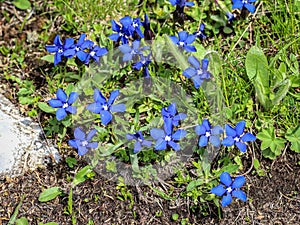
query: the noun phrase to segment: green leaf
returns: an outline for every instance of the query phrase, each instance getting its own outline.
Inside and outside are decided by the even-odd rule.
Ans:
[[[59,187],[53,187],[49,188],[43,191],[40,195],[38,199],[41,202],[46,202],[52,200],[58,196],[62,194],[62,192]]]
[[[44,56],[40,59],[46,61],[50,63],[54,63],[54,55],[48,55]]]
[[[70,168],[73,168],[75,166],[73,165],[77,165],[77,161],[76,158],[71,157],[67,157],[66,162]]]
[[[287,94],[291,84],[291,81],[288,79],[284,81],[279,87],[278,91],[275,93],[273,98],[271,98],[272,104],[273,105],[277,105],[286,95]]]
[[[17,220],[16,221],[16,225],[28,225],[28,221],[27,218],[23,217],[22,217]]]
[[[7,225],[14,225],[18,214],[19,212],[19,210],[22,204],[25,197],[25,195],[23,195],[19,203],[14,211],[14,212],[9,221]]]
[[[76,174],[72,183],[73,188],[74,187],[79,184],[83,182],[87,179],[87,175],[92,172],[93,172],[92,166],[88,165],[86,166],[76,173]]]
[[[196,187],[201,185],[205,182],[204,181],[203,179],[196,179],[198,180],[194,180],[190,182],[186,188],[186,191],[189,192],[196,188]]]
[[[47,113],[55,113],[56,110],[47,104],[48,103],[43,102],[39,102],[37,103],[39,108],[43,111]]]
[[[297,128],[290,128],[288,129],[286,134],[285,137],[290,143],[291,141],[291,145],[290,149],[298,153],[300,153],[300,126],[295,127]]]
[[[42,223],[37,224],[40,225],[60,225],[57,223],[53,222],[49,222],[45,224],[41,222]]]
[[[31,8],[31,3],[27,0],[14,0],[12,3],[18,8],[22,10],[26,10]]]

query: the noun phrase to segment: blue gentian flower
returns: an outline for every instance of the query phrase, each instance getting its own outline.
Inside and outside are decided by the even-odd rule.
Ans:
[[[148,78],[149,76],[150,78],[150,72],[149,74],[148,66],[151,62],[150,56],[151,58],[151,54],[150,52],[147,56],[141,55],[140,56],[140,61],[137,61],[139,62],[133,64],[132,67],[133,69],[140,70],[143,66],[143,71],[144,77]]]
[[[181,129],[179,129],[173,133],[172,119],[166,119],[164,122],[164,130],[157,128],[153,128],[150,130],[150,134],[152,137],[152,138],[156,140],[155,149],[156,150],[164,150],[169,146],[176,151],[180,150],[180,145],[174,141],[178,141],[186,136],[187,132],[185,130]]]
[[[128,140],[135,140],[136,142],[134,144],[134,153],[135,153],[139,152],[142,148],[142,146],[150,147],[152,143],[152,141],[146,140],[145,140],[143,135],[141,131],[138,131],[134,134],[126,134],[127,141]]]
[[[207,70],[208,68],[209,61],[206,58],[202,60],[202,64],[200,68],[200,62],[193,56],[189,56],[188,58],[188,62],[194,67],[190,67],[184,70],[183,73],[184,76],[193,80],[194,86],[197,90],[200,87],[204,80],[206,80],[210,79],[211,73]]]
[[[67,38],[64,43],[63,45],[61,41],[59,35],[56,35],[55,39],[54,40],[54,45],[46,45],[46,50],[51,53],[55,53],[54,60],[54,66],[55,66],[60,62],[61,62],[63,56],[69,58],[73,57],[73,55],[69,55],[65,53],[68,49],[72,48],[72,47],[74,43],[74,39],[70,38]]]
[[[79,39],[76,44],[73,45],[72,48],[69,49],[65,51],[65,55],[70,57],[77,56],[78,59],[83,62],[85,61],[88,55],[89,54],[85,51],[84,50],[95,44],[93,42],[89,40],[85,40],[86,36],[86,34],[81,34]]]
[[[177,33],[179,34],[178,35],[179,39],[175,36],[170,36],[170,38],[174,44],[176,44],[180,48],[186,50],[188,52],[195,52],[197,51],[195,47],[191,45],[195,40],[196,36],[192,34],[187,34],[189,33],[185,31],[181,31]]]
[[[144,38],[144,36],[140,28],[143,25],[141,21],[140,22],[140,18],[134,18],[132,21],[131,26],[129,26],[129,31],[131,35],[131,37],[134,37],[134,32],[136,32],[139,36],[140,38]]]
[[[232,0],[233,3],[232,8],[233,9],[242,9],[244,6],[249,12],[254,13],[256,8],[255,7],[255,6],[249,3],[253,3],[257,0]]]
[[[235,17],[234,14],[230,13],[232,12],[227,12],[226,15],[229,22],[232,22],[233,21]]]
[[[222,127],[218,125],[212,128],[210,122],[206,119],[204,119],[201,125],[197,125],[195,129],[196,134],[200,136],[199,139],[198,145],[201,147],[203,147],[207,146],[208,142],[209,141],[213,146],[218,147],[221,145],[220,136],[223,132],[223,128]]]
[[[245,143],[247,142],[256,140],[256,138],[253,134],[249,133],[244,133],[244,130],[246,122],[244,121],[239,121],[241,122],[237,123],[236,127],[234,128],[227,124],[225,126],[226,135],[227,137],[223,139],[222,144],[222,145],[227,146],[231,146],[235,145],[241,152],[245,152],[246,150],[247,145]]]
[[[99,89],[94,89],[94,103],[89,104],[86,108],[90,111],[97,114],[100,114],[102,124],[106,125],[112,120],[112,116],[111,112],[124,112],[126,108],[124,104],[120,104],[114,105],[113,104],[115,100],[119,94],[119,90],[116,90],[112,91],[108,100],[103,96]]]
[[[185,0],[169,0],[170,2],[173,6],[177,5],[182,8],[185,6],[189,7],[194,6],[194,3],[192,2],[188,2]]]
[[[146,48],[144,47],[140,49],[140,41],[138,40],[136,40],[132,42],[132,46],[131,46],[128,44],[124,44],[118,47],[123,54],[123,62],[130,61],[136,55],[142,55],[142,51]]]
[[[111,20],[112,26],[112,30],[118,33],[116,34],[111,34],[109,37],[112,41],[119,42],[120,39],[122,43],[123,44],[127,44],[129,39],[131,35],[129,31],[129,28],[132,22],[131,17],[127,16],[124,17],[120,19],[120,23],[122,24],[122,27],[113,20]]]
[[[84,62],[85,64],[89,64],[91,58],[98,63],[99,63],[99,61],[100,57],[108,53],[108,52],[107,48],[102,48],[96,45],[92,47],[90,44],[90,50]],[[93,44],[93,43],[94,42],[90,43]]]
[[[87,135],[86,135],[84,131],[83,132],[80,128],[76,128],[74,131],[74,135],[75,139],[71,140],[68,141],[69,145],[78,150],[78,155],[81,156],[85,155],[88,151],[88,149],[94,149],[98,147],[98,143],[96,142],[91,142],[89,141],[93,138],[97,131],[96,129],[91,130]]]
[[[174,126],[178,126],[179,125],[179,121],[184,119],[188,116],[186,114],[182,113],[177,113],[176,105],[175,101],[174,103],[172,103],[166,108],[162,108],[162,110],[161,112],[164,120],[169,119],[173,120],[172,121],[172,125]]]
[[[56,94],[57,98],[58,99],[52,99],[48,101],[49,105],[54,108],[58,108],[56,112],[56,117],[58,121],[62,120],[66,117],[68,113],[75,114],[77,113],[77,109],[74,105],[73,107],[72,105],[78,97],[78,94],[75,92],[71,92],[69,96],[69,98],[66,94],[62,89],[58,89]]]
[[[245,202],[246,202],[247,198],[245,193],[241,190],[238,189],[244,185],[245,181],[245,177],[243,176],[239,176],[234,179],[234,181],[232,181],[232,179],[229,173],[225,172],[223,172],[220,176],[220,180],[222,184],[220,184],[217,186],[211,189],[211,193],[221,197],[223,196],[221,203],[222,207],[224,207],[228,205],[232,202],[232,196],[233,196]]]
[[[205,34],[204,33],[205,26],[202,22],[199,27],[199,30],[193,33],[193,35],[194,35],[202,40],[206,38]]]

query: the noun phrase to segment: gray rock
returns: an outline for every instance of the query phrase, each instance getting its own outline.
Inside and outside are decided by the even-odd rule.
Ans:
[[[55,147],[49,143],[50,141],[43,138],[43,132],[39,124],[33,121],[30,118],[22,117],[16,107],[8,100],[4,96],[0,94],[0,174],[4,174],[10,176],[22,175],[26,170],[33,170],[39,167],[45,166],[46,160],[49,156],[58,162],[60,159],[59,153]]]

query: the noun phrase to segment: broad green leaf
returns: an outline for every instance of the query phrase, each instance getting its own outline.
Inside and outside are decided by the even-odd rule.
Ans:
[[[37,103],[39,108],[43,111],[47,113],[55,113],[56,110],[47,104],[48,103],[43,102],[39,102]]]
[[[76,173],[76,174],[72,183],[73,188],[74,187],[79,184],[83,182],[87,179],[87,175],[92,172],[93,172],[92,166],[88,165],[86,166]]]
[[[54,55],[48,55],[44,56],[40,59],[46,61],[50,63],[54,63]]]
[[[203,184],[204,182],[204,180],[202,179],[196,179],[198,180],[194,180],[189,183],[186,189],[187,192],[189,192],[193,190],[195,188]]]
[[[46,202],[52,200],[58,196],[62,194],[62,192],[59,187],[53,187],[49,188],[43,191],[40,195],[38,199],[41,202]]]
[[[31,4],[30,1],[26,0],[14,0],[12,3],[18,8],[22,10],[30,9],[31,8]]]
[[[16,220],[16,225],[28,225],[28,221],[27,218],[23,217],[20,218]]]
[[[275,94],[274,92],[274,96],[272,99],[271,97],[272,105],[277,105],[286,95],[287,94],[290,87],[291,83],[289,79],[288,79],[284,81],[279,87],[278,91]]]
[[[289,128],[285,136],[286,139],[290,142],[291,142],[291,150],[296,151],[294,152],[300,153],[300,126],[299,126],[295,128]]]

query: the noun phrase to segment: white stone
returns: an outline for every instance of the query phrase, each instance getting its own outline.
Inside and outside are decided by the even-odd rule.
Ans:
[[[49,145],[48,141],[42,138],[42,130],[40,126],[29,118],[22,117],[16,107],[8,100],[4,96],[0,94],[0,174],[13,175],[18,175],[22,174],[27,170],[32,170],[40,166],[45,166],[45,158],[50,155],[59,161],[59,155],[57,151],[53,146]]]

